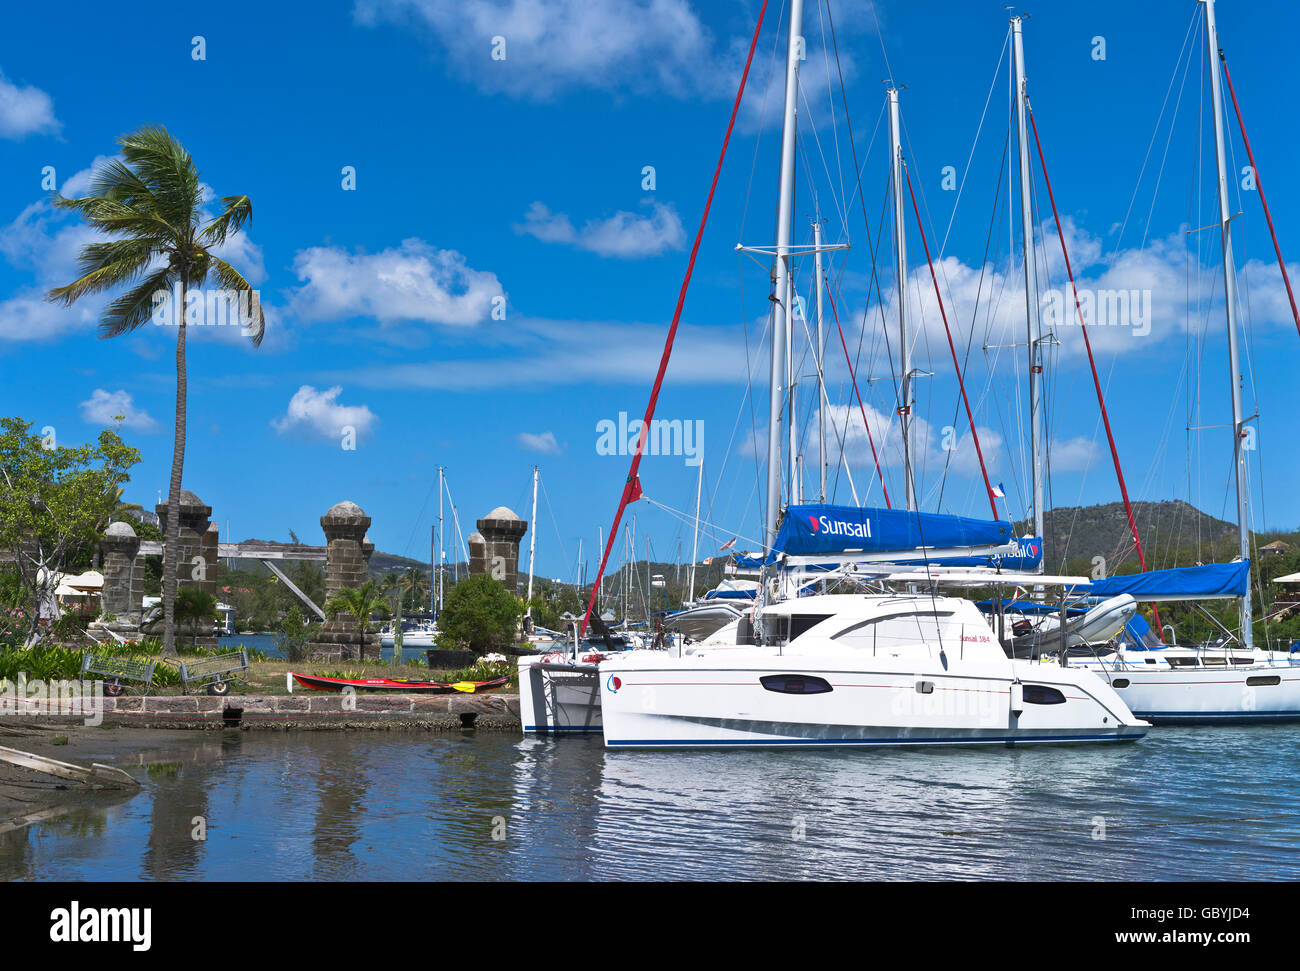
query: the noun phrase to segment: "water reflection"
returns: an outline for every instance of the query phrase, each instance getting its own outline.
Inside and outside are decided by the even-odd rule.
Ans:
[[[230,733],[199,759],[188,754],[147,774],[145,791],[135,798],[79,807],[0,834],[0,875],[8,879],[314,879],[318,880],[853,879],[1295,879],[1300,876],[1300,782],[1287,754],[1294,732],[1281,728],[1169,730],[1136,745],[1112,748],[819,752],[606,752],[598,739],[526,740],[499,734],[375,733]],[[192,820],[206,816],[208,841],[191,840]]]

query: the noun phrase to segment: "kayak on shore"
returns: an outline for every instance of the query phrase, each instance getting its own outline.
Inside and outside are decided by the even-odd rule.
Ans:
[[[340,679],[289,672],[289,688],[292,693],[294,681],[304,688],[323,691],[340,692],[349,688],[361,691],[382,691],[402,693],[448,694],[457,692],[466,693],[475,693],[494,690],[504,687],[509,681],[509,675],[483,681],[440,682],[426,681],[397,680],[382,678]]]

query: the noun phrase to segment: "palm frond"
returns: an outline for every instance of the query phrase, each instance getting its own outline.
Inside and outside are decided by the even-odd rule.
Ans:
[[[170,291],[174,279],[168,269],[164,267],[151,274],[140,284],[110,304],[105,310],[99,325],[101,339],[113,337],[136,330],[152,318],[155,304],[155,294]],[[183,314],[184,308],[176,308],[177,314]]]
[[[121,161],[113,158],[97,167],[92,175],[89,187],[89,196],[113,200],[128,205],[140,206],[144,208],[154,208],[154,202],[151,191],[141,180],[137,174]]]
[[[125,239],[104,243],[89,244],[80,252],[78,261],[82,276],[70,284],[52,289],[46,295],[47,300],[69,306],[82,296],[134,281],[145,271],[159,253],[153,244],[132,239]]]
[[[152,125],[122,136],[118,140],[123,156],[156,201],[159,214],[170,223],[190,229],[201,201],[201,182],[199,173],[188,151],[162,126]]]
[[[153,239],[159,242],[177,244],[186,237],[184,222],[179,227],[169,222],[153,209],[101,197],[67,198],[56,195],[52,201],[56,207],[76,211],[91,226],[105,233],[127,233],[135,236]]]
[[[225,261],[214,255],[209,253],[212,274],[220,283],[223,288],[240,292],[248,292],[250,296],[249,303],[252,320],[248,321],[249,335],[255,347],[259,347],[265,335],[265,318],[258,293],[236,269]]]
[[[228,235],[239,232],[252,219],[252,203],[248,195],[226,197],[221,200],[225,208],[222,213],[210,222],[200,234],[200,239],[215,245],[220,245],[226,242]]]

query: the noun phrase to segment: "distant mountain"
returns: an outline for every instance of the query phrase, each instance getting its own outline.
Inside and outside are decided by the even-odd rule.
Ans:
[[[1109,572],[1135,572],[1139,568],[1127,515],[1121,502],[1100,505],[1051,509],[1045,514],[1045,569],[1073,572],[1088,569],[1095,556],[1107,558]],[[1237,529],[1236,524],[1217,519],[1180,500],[1133,503],[1134,515],[1149,568],[1164,568],[1231,559],[1237,551]],[[1032,532],[1032,523],[1016,523],[1017,534],[1026,535]]]
[[[429,562],[375,550],[370,559],[370,574],[377,579],[394,572],[404,572],[408,569],[415,568],[428,573]],[[297,544],[254,538],[250,538],[243,542],[270,546],[289,547]],[[235,564],[238,569],[250,569],[256,565],[257,561],[250,559],[236,559]],[[457,568],[464,572],[464,562],[457,564]],[[454,565],[449,562],[446,568],[450,571]]]

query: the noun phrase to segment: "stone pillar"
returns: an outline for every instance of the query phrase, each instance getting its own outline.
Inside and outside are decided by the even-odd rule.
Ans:
[[[326,598],[331,599],[342,589],[363,587],[368,579],[368,560],[374,544],[368,544],[367,530],[372,521],[356,503],[345,501],[334,505],[320,520],[327,542],[326,583]],[[359,620],[348,613],[340,613],[335,619],[324,623],[310,646],[312,658],[318,660],[352,659],[380,656],[380,641],[377,632],[363,635]]]
[[[217,525],[211,521],[212,508],[188,490],[181,490],[179,507],[179,547],[175,565],[178,587],[193,584],[216,598]],[[178,634],[196,634],[195,645],[213,650],[218,645],[211,622],[207,622],[198,629],[178,630]],[[168,527],[168,505],[164,502],[156,506],[165,545]]]
[[[468,537],[469,559],[468,569],[471,575],[489,573],[487,547],[483,536],[479,532],[474,532]]]
[[[476,522],[482,541],[482,550],[477,570],[472,546],[470,572],[486,573],[501,582],[512,595],[519,595],[518,566],[520,543],[529,525],[506,507],[498,507]]]
[[[114,522],[109,525],[100,543],[104,581],[101,599],[103,613],[112,615],[114,619],[102,625],[117,631],[138,631],[141,613],[141,598],[135,595],[138,587],[142,594],[143,581],[136,578],[136,562],[140,541],[132,526],[124,522]]]

